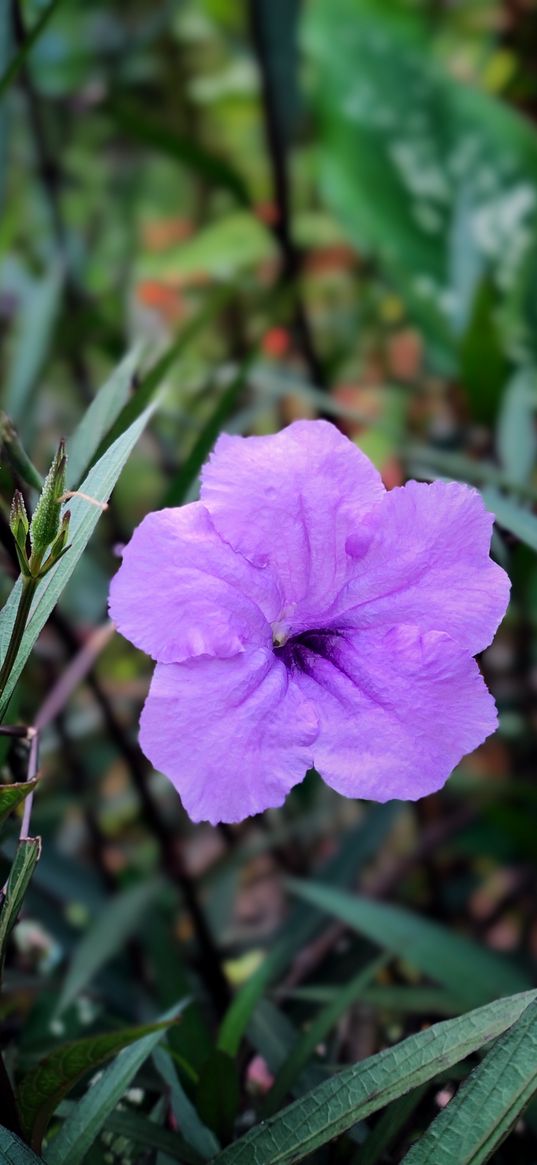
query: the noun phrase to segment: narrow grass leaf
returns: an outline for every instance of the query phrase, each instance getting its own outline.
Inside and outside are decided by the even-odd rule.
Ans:
[[[270,1115],[277,1110],[314,1054],[317,1047],[325,1038],[345,1012],[363,995],[364,989],[382,966],[386,964],[386,957],[382,956],[363,969],[346,984],[339,987],[335,996],[320,1012],[302,1034],[292,1049],[290,1054],[283,1064],[267,1097],[263,1110],[264,1117]]]
[[[34,45],[42,34],[61,0],[51,0],[25,36],[24,42],[5,71],[0,78],[0,99],[20,71],[20,70]]]
[[[504,995],[523,990],[531,985],[521,971],[504,957],[478,946],[468,939],[447,931],[440,926],[403,908],[353,895],[332,887],[289,879],[290,888],[297,896],[332,915],[350,927],[411,964],[425,974],[448,989],[463,1006],[473,1007],[499,995]]]
[[[30,838],[19,842],[8,879],[5,896],[0,911],[0,975],[5,958],[7,941],[16,922],[30,881],[41,851],[41,838]]]
[[[428,1085],[423,1085],[418,1088],[393,1101],[382,1115],[369,1135],[365,1143],[351,1160],[350,1165],[376,1165],[384,1156],[391,1143],[399,1134],[420,1102]]]
[[[177,1005],[154,1026],[154,1030],[123,1050],[86,1093],[63,1123],[59,1132],[51,1142],[45,1153],[46,1165],[80,1165],[88,1151],[94,1143],[109,1116],[131,1083],[140,1068],[162,1038],[165,1030],[178,1016],[182,1005]]]
[[[67,484],[70,489],[76,488],[91,464],[100,445],[131,396],[141,355],[141,346],[137,345],[123,359],[96,395],[84,414],[69,442],[69,454],[67,468]]]
[[[100,507],[82,497],[76,497],[71,500],[70,548],[57,565],[40,582],[15,665],[0,701],[0,719],[5,715],[11,695],[35,642],[75,569],[95,528],[102,511]],[[81,491],[98,503],[106,503],[125,464],[154,410],[154,406],[149,406],[110,447],[93,467],[82,484]],[[0,615],[0,645],[3,655],[6,650],[19,603],[20,580],[13,589]]]
[[[425,1134],[404,1158],[405,1165],[481,1165],[488,1160],[505,1138],[537,1089],[537,1000],[529,1005],[515,1024],[500,1038],[481,1063],[461,1086],[456,1096],[433,1122]]]
[[[517,1020],[529,1003],[536,999],[536,991],[531,991],[500,1000],[459,1017],[441,1022],[339,1073],[249,1132],[215,1159],[215,1165],[291,1165],[350,1128],[355,1123],[430,1080],[441,1071],[445,1071],[500,1035]]]
[[[172,1111],[186,1141],[205,1162],[218,1152],[220,1146],[214,1134],[203,1122],[196,1109],[186,1094],[179,1080],[171,1057],[164,1048],[158,1048],[153,1055],[154,1063],[168,1090]]]
[[[117,1111],[110,1115],[106,1122],[106,1128],[115,1133],[124,1136],[130,1141],[143,1147],[161,1152],[173,1160],[177,1160],[183,1165],[202,1165],[203,1159],[184,1139],[179,1133],[172,1132],[134,1111],[123,1112]]]
[[[490,487],[482,491],[485,503],[489,509],[493,511],[499,526],[504,528],[514,535],[532,549],[537,551],[537,516],[528,509],[524,508],[519,504]]]
[[[229,284],[218,288],[208,298],[202,309],[191,319],[180,334],[163,355],[143,377],[135,393],[124,405],[111,428],[101,442],[97,454],[100,458],[116,440],[141,416],[148,406],[154,402],[156,394],[164,378],[176,362],[203,330],[218,314],[235,292],[234,285]]]
[[[138,930],[150,906],[162,891],[162,884],[157,878],[150,881],[143,881],[115,895],[103,907],[88,928],[75,950],[66,975],[58,1003],[56,1015],[60,1013],[71,1004],[80,992],[84,990],[106,963],[123,948],[128,939]]]

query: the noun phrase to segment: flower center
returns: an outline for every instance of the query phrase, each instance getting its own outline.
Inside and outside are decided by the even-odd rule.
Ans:
[[[321,658],[332,661],[339,632],[333,629],[311,629],[285,639],[279,635],[274,635],[273,642],[274,653],[280,658],[289,671],[297,670],[310,674],[314,667],[316,658]]]

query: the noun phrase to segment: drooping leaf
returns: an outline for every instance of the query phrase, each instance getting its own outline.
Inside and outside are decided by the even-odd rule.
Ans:
[[[106,1128],[146,1148],[159,1151],[167,1157],[178,1161],[183,1165],[201,1165],[204,1159],[191,1147],[179,1133],[171,1131],[133,1111],[123,1112],[117,1110],[106,1120]]]
[[[169,1026],[167,1022],[160,1025],[148,1025],[129,1028],[64,1044],[54,1050],[23,1077],[17,1089],[17,1098],[23,1130],[36,1150],[40,1150],[42,1140],[52,1115],[62,1099],[87,1072],[94,1069],[129,1045],[160,1028],[164,1031]]]
[[[391,951],[448,989],[452,995],[467,1007],[475,1006],[499,995],[512,993],[530,986],[523,972],[502,956],[480,947],[471,941],[403,908],[352,895],[342,890],[312,882],[305,883],[290,879],[290,887],[300,898],[324,910],[379,945],[383,949]]]
[[[485,503],[489,509],[493,511],[499,526],[504,528],[514,535],[532,549],[537,551],[537,516],[528,508],[524,508],[523,505],[501,494],[493,488],[485,488],[482,492]]]
[[[80,1100],[67,1118],[45,1152],[46,1165],[79,1165],[99,1134],[111,1112],[124,1094],[140,1068],[161,1040],[166,1029],[180,1013],[181,1005],[177,1005],[154,1026],[154,1030],[123,1050]]]
[[[405,1165],[481,1165],[488,1160],[511,1130],[514,1124],[537,1090],[537,1002],[529,1004],[515,1024],[498,1040],[482,1062],[462,1084],[456,1096],[438,1115],[422,1138],[414,1145],[404,1159]]]
[[[181,166],[191,170],[200,175],[210,184],[228,190],[240,204],[247,206],[250,200],[246,184],[237,170],[222,157],[205,149],[196,139],[179,134],[153,118],[148,118],[140,109],[123,105],[112,108],[114,119],[124,133],[132,139],[174,160]]]
[[[37,786],[39,777],[29,781],[10,785],[0,785],[0,828],[12,811],[25,800],[30,793],[34,792]]]
[[[292,1165],[349,1128],[359,1120],[384,1107],[398,1097],[406,1094],[467,1057],[510,1027],[536,997],[536,992],[527,992],[501,999],[460,1017],[439,1023],[339,1073],[249,1132],[215,1158],[215,1165]]]

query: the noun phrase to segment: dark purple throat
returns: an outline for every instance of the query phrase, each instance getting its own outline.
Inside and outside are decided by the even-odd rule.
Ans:
[[[322,658],[333,662],[335,650],[339,636],[339,632],[332,629],[312,629],[291,637],[282,646],[274,645],[274,654],[281,659],[289,671],[300,671],[310,675],[314,669],[316,659]]]

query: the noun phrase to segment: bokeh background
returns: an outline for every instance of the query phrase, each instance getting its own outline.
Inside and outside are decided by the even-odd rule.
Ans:
[[[537,387],[537,4],[530,0],[119,0],[5,1],[0,8],[0,341],[2,405],[34,465],[44,473],[62,434],[69,444],[97,390],[108,381],[106,410],[75,438],[77,469],[92,461],[110,429],[160,393],[158,407],[120,477],[109,506],[33,652],[8,710],[11,723],[32,724],[55,692],[41,748],[42,780],[31,820],[44,848],[8,952],[0,1014],[6,1063],[16,1077],[62,1041],[145,1021],[188,994],[191,1000],[162,1060],[149,1061],[84,1158],[92,1165],[172,1160],[148,1141],[148,1123],[181,1131],[198,1152],[208,1128],[223,1143],[329,1074],[443,1018],[501,994],[509,978],[532,985],[537,947],[536,847],[537,605],[536,427]],[[500,708],[500,731],[459,767],[443,791],[414,805],[373,806],[341,799],[311,773],[281,809],[232,827],[191,826],[169,782],[149,769],[136,744],[137,720],[149,681],[150,662],[106,628],[107,589],[121,547],[146,511],[195,498],[199,468],[219,431],[269,434],[296,417],[332,418],[378,465],[389,488],[408,479],[454,478],[475,485],[498,516],[492,551],[513,579],[511,611],[481,664]],[[310,1156],[317,1162],[396,1162],[449,1098],[464,1067],[399,1105]],[[0,476],[1,588],[6,599],[17,571],[6,517],[16,485],[36,504],[5,418]],[[493,1156],[497,1162],[535,1163],[537,1135],[528,1117]],[[1,738],[3,780],[25,777],[24,741]],[[3,836],[2,873],[8,871],[19,824],[14,819]],[[323,909],[303,896],[322,882],[326,888]],[[87,1090],[86,1074],[63,1107]]]

